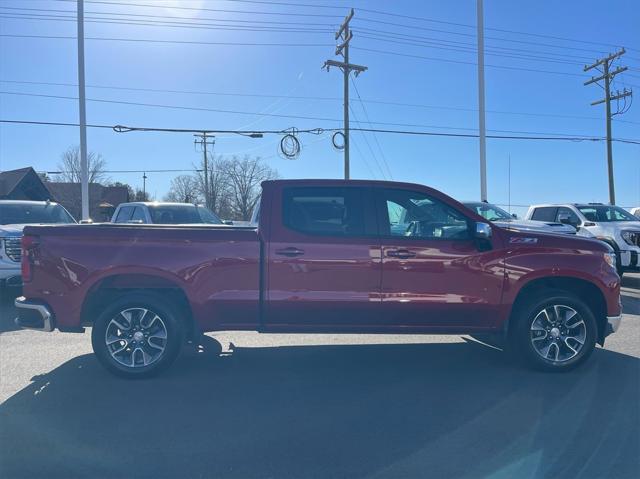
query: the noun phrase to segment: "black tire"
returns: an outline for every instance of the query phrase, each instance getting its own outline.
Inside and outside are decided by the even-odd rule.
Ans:
[[[546,371],[568,371],[578,366],[588,359],[595,348],[598,332],[597,324],[593,313],[587,304],[575,294],[564,291],[547,289],[524,301],[514,312],[509,333],[510,352],[520,358],[530,367]],[[563,318],[569,318],[563,327]],[[542,324],[545,331],[538,329]],[[546,346],[555,342],[556,346]],[[546,321],[550,316],[552,321]],[[546,349],[546,357],[543,356]],[[581,346],[579,340],[583,341]]]
[[[173,307],[158,294],[143,292],[126,293],[108,305],[94,322],[92,332],[92,347],[99,361],[110,373],[126,378],[140,378],[149,377],[166,369],[174,362],[180,351],[183,341],[183,326]],[[107,337],[112,343],[108,346]],[[130,361],[133,365],[124,365]],[[122,328],[118,327],[116,323],[121,324]],[[118,351],[119,346],[125,348]]]

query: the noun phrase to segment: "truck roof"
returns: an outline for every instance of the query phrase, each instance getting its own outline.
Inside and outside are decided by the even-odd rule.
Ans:
[[[56,205],[59,203],[52,201],[44,201],[22,200],[10,200],[0,199],[0,204],[6,204],[29,205]]]
[[[145,201],[147,202],[141,201],[143,202],[127,202],[121,203],[117,206],[203,206],[201,205],[192,203],[174,202],[167,202],[149,201]]]

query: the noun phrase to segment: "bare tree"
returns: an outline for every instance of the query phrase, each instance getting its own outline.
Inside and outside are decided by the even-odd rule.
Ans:
[[[234,219],[246,221],[250,219],[252,212],[259,197],[261,190],[260,186],[263,181],[278,178],[277,171],[267,165],[258,157],[252,158],[245,156],[242,160],[235,157],[229,161],[229,165],[226,171],[230,194],[231,204],[231,209]]]
[[[196,174],[196,179],[200,198],[204,199],[205,204],[222,218],[228,218],[231,216],[230,201],[230,191],[227,171],[229,171],[230,161],[222,159],[222,156],[209,162],[208,169],[208,199],[205,190],[204,165],[202,161],[200,165],[199,170]]]
[[[172,179],[169,191],[164,197],[165,201],[181,202],[188,203],[198,202],[200,198],[199,199],[198,183],[196,177],[189,175],[180,175],[173,179]]]
[[[80,149],[78,145],[67,149],[61,156],[61,160],[58,167],[61,172],[56,179],[61,182],[81,183],[81,170]],[[98,183],[107,180],[105,171],[106,161],[101,154],[93,152],[89,152],[87,156],[89,179],[89,183]]]

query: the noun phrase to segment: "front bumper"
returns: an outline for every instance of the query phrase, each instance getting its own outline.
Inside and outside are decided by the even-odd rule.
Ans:
[[[607,316],[607,324],[606,328],[607,328],[605,336],[607,336],[614,333],[618,330],[622,320],[622,314],[615,316]]]
[[[16,325],[22,328],[50,332],[55,329],[55,321],[53,313],[47,305],[40,303],[32,302],[22,296],[15,299],[15,306],[19,315],[15,320]]]
[[[21,270],[20,267],[21,266],[7,265],[3,263],[0,266],[0,287],[18,287],[22,286]]]
[[[616,258],[620,261],[620,265],[624,268],[628,270],[636,270],[640,269],[640,249],[629,249],[625,250],[620,250],[618,254],[619,258]]]

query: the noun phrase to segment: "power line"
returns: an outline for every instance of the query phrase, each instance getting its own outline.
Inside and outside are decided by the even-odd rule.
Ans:
[[[326,29],[310,29],[312,28],[300,29],[279,27],[232,25],[199,24],[197,23],[160,21],[152,20],[146,20],[124,21],[116,19],[106,19],[99,17],[85,17],[85,22],[90,23],[142,26],[178,28],[200,29],[222,31],[238,31],[261,32],[288,33],[327,33],[332,30]],[[11,19],[18,19],[40,21],[53,21],[76,22],[76,18],[68,16],[50,16],[22,14],[13,14],[9,15],[0,11],[0,18]]]
[[[286,134],[289,129],[281,130],[221,130],[202,128],[193,129],[179,128],[135,127],[117,125],[95,124],[87,124],[87,128],[109,129],[118,132],[135,132],[192,133],[242,134],[259,133],[264,135],[269,134]],[[514,135],[487,135],[487,138],[511,140],[560,141],[581,142],[585,141],[592,142],[601,142],[607,139],[603,137],[579,136],[536,136]],[[477,138],[479,134],[467,133],[452,133],[409,130],[399,130],[368,128],[353,128],[352,131],[357,131],[381,133],[422,136],[465,138]],[[0,123],[48,126],[78,127],[79,123],[24,120],[0,119]],[[307,133],[317,135],[334,132],[342,131],[342,128],[314,128],[310,129],[296,129],[297,133]],[[640,139],[630,139],[614,138],[613,141],[630,144],[640,145]]]
[[[373,150],[366,136],[363,132],[360,132],[365,143],[378,169],[381,173],[383,179],[387,180],[387,174],[381,165],[376,154]],[[349,104],[349,108],[353,115],[355,123],[361,128],[362,127],[357,115],[353,108]],[[363,153],[359,150],[360,154]]]
[[[150,88],[120,86],[116,85],[108,85],[86,84],[87,88],[103,89],[107,90],[181,94],[260,98],[268,98],[313,101],[341,101],[340,97],[312,96],[297,96],[285,94],[222,92],[195,90],[185,90]],[[416,108],[470,112],[477,112],[478,108],[472,108],[400,102],[387,100],[365,99],[358,99],[363,103]],[[536,117],[590,120],[601,121],[600,117],[561,114],[495,110],[486,110],[487,113],[494,114],[526,116]],[[0,83],[72,87],[77,87],[77,83],[61,82],[44,82],[0,79]],[[639,122],[614,118],[617,122],[633,124],[640,124]]]
[[[85,11],[85,13],[99,15],[120,16],[134,17],[157,18],[185,20],[195,20],[199,22],[210,21],[229,23],[269,24],[284,25],[291,25],[291,21],[262,20],[250,19],[252,20],[224,18],[190,17],[171,15],[163,15],[145,14],[126,12]],[[32,11],[43,12],[66,13],[75,14],[75,10],[47,9],[43,9],[19,7],[0,7],[0,9],[9,10]],[[332,23],[304,22],[296,21],[295,25],[306,25],[332,27]]]
[[[228,13],[235,13],[257,15],[262,15],[308,17],[318,17],[340,19],[340,15],[333,15],[310,13],[276,12],[244,10],[222,9],[217,8],[193,7],[171,5],[163,4],[159,5],[143,4],[132,2],[121,2],[97,0],[85,0],[85,3],[90,4],[116,5],[121,6],[129,6],[147,8],[159,8],[175,10],[202,11]],[[75,0],[56,0],[58,1],[75,3]]]
[[[210,42],[171,40],[143,39],[100,37],[85,37],[85,40],[148,43],[171,44],[188,44],[211,45],[244,46],[267,46],[290,47],[331,47],[334,45],[326,44],[275,43]],[[468,65],[476,65],[475,62],[455,60],[422,56],[382,50],[359,47],[352,48],[362,51],[414,58],[449,63]],[[501,65],[493,65],[485,64],[485,67],[537,73],[552,74],[585,78],[584,75],[558,71],[534,69]],[[72,36],[36,35],[12,34],[0,34],[0,37],[17,38],[62,39],[69,39],[74,40],[77,38]]]
[[[389,51],[359,47],[354,47],[354,49],[376,53],[399,56],[411,58],[416,58],[426,60],[457,64],[477,66],[476,62],[429,57],[418,55],[401,53],[399,52]],[[585,78],[585,76],[580,74],[565,72],[517,67],[502,65],[495,65],[485,64],[485,67],[529,72],[538,73],[553,74]]]
[[[103,37],[85,37],[85,40],[110,41],[144,43],[171,44],[206,45],[239,46],[260,46],[271,47],[275,46],[282,47],[322,47],[324,48],[332,46],[331,44],[293,43],[272,43],[250,42],[212,42],[198,41],[176,40],[142,39],[104,37]],[[0,37],[11,38],[27,38],[50,39],[63,39],[76,40],[75,36],[36,35],[14,34],[0,34]]]
[[[389,176],[389,178],[393,179],[393,176],[383,150],[379,142],[376,134],[374,132],[373,136],[381,156],[384,165]],[[363,102],[355,81],[351,77],[351,82],[354,87],[357,96],[366,118],[370,126],[373,126],[367,111],[366,107]],[[354,111],[354,116],[356,116],[355,113]]]
[[[86,101],[134,106],[161,108],[198,111],[207,111],[221,113],[245,115],[306,120],[337,122],[341,122],[342,120],[331,118],[269,113],[252,112],[236,110],[216,109],[200,107],[190,107],[178,105],[170,105],[150,103],[130,102],[125,101],[91,98],[87,98]],[[403,123],[381,122],[373,121],[369,123],[373,125],[425,128],[431,128],[447,130],[459,130],[476,131],[476,128],[417,124]],[[0,94],[70,100],[77,100],[77,97],[19,92],[0,91]],[[492,129],[488,131],[503,133],[513,133],[567,136],[567,134],[561,133],[536,132]]]
[[[557,40],[596,45],[604,45],[608,47],[618,47],[621,45],[608,43],[562,37],[551,35],[528,32],[497,28],[485,27],[485,30],[506,33],[530,36],[541,38],[548,38]],[[418,17],[411,15],[406,15],[365,8],[358,8],[362,11],[382,15],[419,21],[429,22],[476,29],[476,25],[466,24],[440,20],[431,19],[423,17]]]

